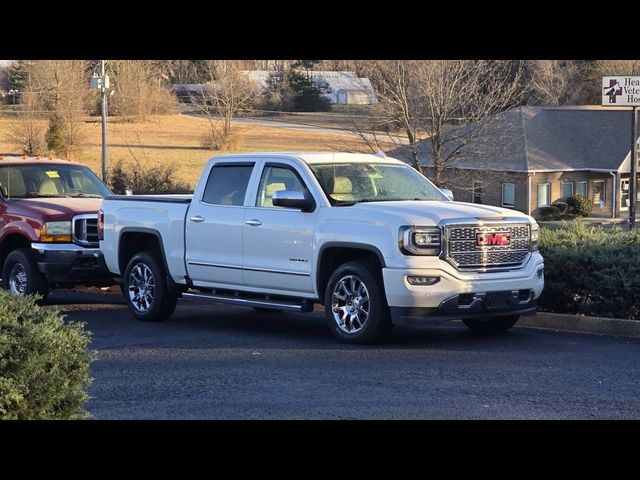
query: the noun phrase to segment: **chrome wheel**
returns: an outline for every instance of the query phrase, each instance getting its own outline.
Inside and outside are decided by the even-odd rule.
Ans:
[[[136,310],[142,313],[148,311],[151,306],[154,299],[155,289],[155,281],[151,269],[143,263],[138,263],[133,268],[129,276],[128,287],[130,302]]]
[[[27,275],[26,271],[24,267],[21,263],[17,263],[12,266],[9,275],[9,288],[12,293],[16,294],[25,295],[27,288]]]
[[[369,293],[365,284],[357,276],[349,275],[339,279],[334,288],[332,298],[332,310],[334,319],[339,328],[344,332],[351,334],[356,333],[363,329],[369,317],[370,310]]]

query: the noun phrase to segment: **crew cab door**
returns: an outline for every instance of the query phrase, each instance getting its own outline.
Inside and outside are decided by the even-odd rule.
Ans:
[[[254,167],[255,162],[240,163],[236,162],[215,163],[209,170],[206,182],[196,190],[185,221],[186,268],[189,276],[195,285],[216,288],[230,288],[241,287],[244,283],[242,267],[244,214],[245,198]],[[205,170],[201,184],[204,182]]]
[[[303,212],[298,209],[273,206],[272,197],[274,192],[284,190],[300,191],[312,198],[303,175],[292,164],[283,160],[278,162],[268,161],[263,163],[256,192],[251,199],[251,205],[245,209],[244,244],[243,264],[245,284],[249,287],[278,291],[313,293],[313,285],[311,273],[314,227],[317,216],[314,212]]]

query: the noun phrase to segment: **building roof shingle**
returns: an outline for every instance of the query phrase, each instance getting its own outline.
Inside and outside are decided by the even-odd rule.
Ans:
[[[555,107],[521,106],[500,114],[481,127],[479,135],[456,153],[450,167],[459,168],[522,172],[548,170],[618,170],[629,153],[631,146],[631,109],[593,106],[569,106]],[[431,141],[427,139],[421,143],[419,151],[421,162],[424,166],[432,166]],[[406,157],[406,146],[389,152],[390,156]],[[443,147],[445,153],[456,145],[452,143]]]

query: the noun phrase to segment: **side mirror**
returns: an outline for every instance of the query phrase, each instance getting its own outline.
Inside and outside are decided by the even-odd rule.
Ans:
[[[125,195],[127,196],[131,196],[133,195],[133,191],[131,189],[127,188],[126,190],[125,188]]]
[[[454,196],[453,192],[449,189],[445,188],[442,188],[441,191],[450,201],[452,201],[454,200]]]
[[[315,206],[313,200],[306,198],[303,192],[290,190],[281,190],[273,193],[272,200],[273,206],[279,207],[296,208],[306,212],[307,211],[312,211],[314,206]]]

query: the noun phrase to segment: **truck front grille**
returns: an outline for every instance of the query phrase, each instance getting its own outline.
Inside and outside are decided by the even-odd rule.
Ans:
[[[74,217],[72,221],[72,236],[73,242],[79,245],[87,247],[99,247],[99,241],[97,226],[98,222],[98,214],[90,214],[88,215],[79,215]]]
[[[444,228],[446,247],[444,251],[446,260],[459,270],[469,270],[482,271],[502,269],[519,268],[530,257],[530,225],[514,224],[493,224],[495,225],[472,226],[452,225]],[[509,245],[487,245],[481,246],[477,245],[478,235],[483,233],[496,234],[509,234]]]

